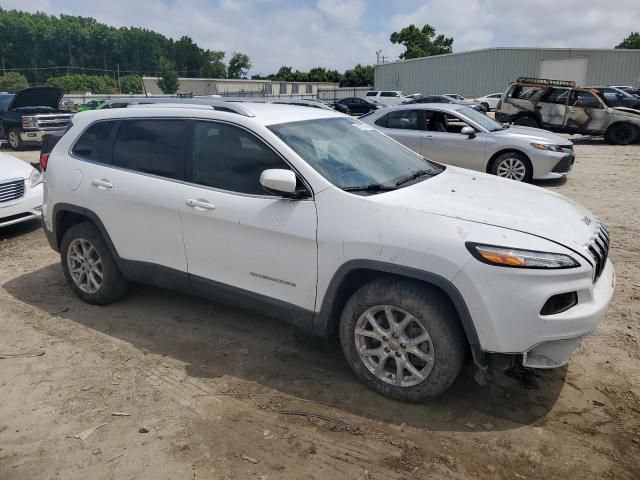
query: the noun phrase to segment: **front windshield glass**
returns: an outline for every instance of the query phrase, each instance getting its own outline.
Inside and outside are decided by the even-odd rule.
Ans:
[[[396,183],[421,172],[432,175],[440,172],[445,168],[422,157],[366,124],[358,120],[346,118],[328,118],[273,125],[268,128],[324,177],[339,188],[355,189],[374,186],[382,186],[393,189],[397,187]]]
[[[489,131],[501,130],[505,128],[502,124],[494,120],[486,115],[475,110],[469,107],[463,107],[457,110],[460,114],[465,116],[477,124]]]

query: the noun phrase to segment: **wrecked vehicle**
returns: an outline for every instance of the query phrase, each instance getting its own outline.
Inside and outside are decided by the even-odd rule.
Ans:
[[[575,82],[521,77],[506,90],[498,105],[495,119],[501,122],[547,129],[557,132],[575,134],[603,135],[607,143],[625,145],[640,141],[640,110],[626,107],[609,107],[594,89],[576,87]]]
[[[50,87],[33,87],[18,91],[16,94],[0,94],[0,122],[3,138],[7,139],[11,149],[20,151],[26,146],[34,146],[41,145],[44,136],[49,133],[63,132],[70,125],[73,114],[61,109],[60,102],[64,94],[63,89]]]

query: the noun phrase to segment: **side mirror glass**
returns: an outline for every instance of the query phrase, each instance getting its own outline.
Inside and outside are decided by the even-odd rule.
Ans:
[[[293,171],[285,169],[270,169],[262,171],[260,178],[260,183],[268,192],[283,196],[290,197],[296,196],[296,177]]]
[[[461,134],[468,136],[470,138],[475,138],[476,134],[475,129],[469,126],[466,126],[461,129]]]

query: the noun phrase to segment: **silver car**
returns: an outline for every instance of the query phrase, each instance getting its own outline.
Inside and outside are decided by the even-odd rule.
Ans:
[[[518,126],[506,126],[468,107],[454,104],[409,104],[375,111],[359,118],[364,122],[379,130],[425,157],[443,163],[484,172],[519,181],[526,181],[546,179],[556,179],[566,176],[572,169],[575,158],[572,141],[542,129]]]

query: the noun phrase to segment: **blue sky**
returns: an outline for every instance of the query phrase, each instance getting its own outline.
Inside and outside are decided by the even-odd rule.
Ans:
[[[269,74],[284,65],[302,70],[322,66],[344,70],[358,63],[375,64],[375,50],[382,50],[383,55],[395,59],[403,49],[389,43],[390,33],[412,23],[420,26],[426,23],[432,24],[438,32],[454,38],[454,52],[496,46],[575,47],[612,48],[631,32],[640,29],[640,0],[539,0],[524,2],[513,0],[154,0],[0,0],[1,8],[90,16],[114,26],[137,26],[149,28],[175,38],[188,34],[202,47],[226,52],[241,51],[249,55],[254,66],[251,73]]]

